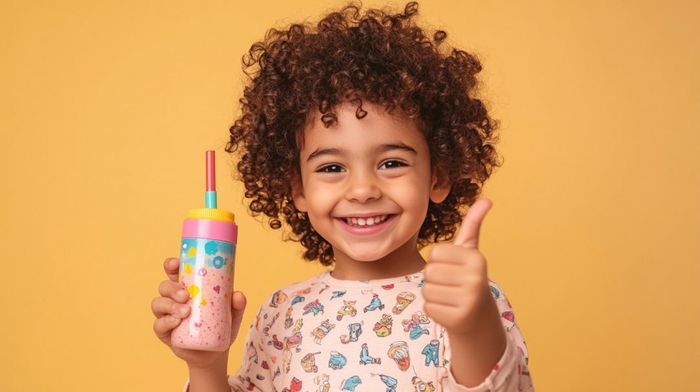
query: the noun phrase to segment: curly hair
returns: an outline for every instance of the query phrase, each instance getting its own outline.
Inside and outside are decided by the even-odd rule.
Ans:
[[[499,123],[490,117],[483,102],[476,97],[478,82],[475,75],[482,70],[480,61],[473,55],[459,49],[441,50],[448,33],[436,30],[430,39],[412,20],[419,8],[416,2],[409,2],[402,13],[392,14],[384,9],[367,9],[364,15],[360,14],[361,5],[351,2],[323,17],[316,25],[294,23],[284,30],[268,29],[263,41],[255,42],[242,58],[243,71],[249,78],[240,99],[241,113],[229,130],[230,137],[225,150],[229,153],[239,152],[236,179],[243,182],[251,216],[267,215],[271,229],[280,229],[282,216],[294,234],[285,238],[300,242],[306,248],[303,259],[331,266],[334,259],[332,246],[314,230],[306,213],[298,210],[293,203],[291,182],[301,178],[299,162],[300,142],[306,122],[317,107],[326,129],[338,120],[333,109],[343,102],[357,103],[356,118],[362,118],[367,114],[362,108],[362,100],[381,105],[390,113],[397,107],[419,125],[429,147],[431,165],[451,187],[448,196],[440,203],[429,202],[428,211],[419,231],[417,245],[419,250],[432,241],[451,240],[463,215],[462,206],[473,204],[494,167],[502,165],[492,144],[499,140],[494,133]]]

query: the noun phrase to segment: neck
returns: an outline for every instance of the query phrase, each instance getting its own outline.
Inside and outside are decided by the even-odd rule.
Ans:
[[[368,280],[389,278],[412,274],[421,271],[425,265],[425,261],[416,248],[417,233],[415,236],[391,253],[380,259],[372,261],[356,261],[334,248],[335,262],[334,268],[331,274],[334,278],[344,280]]]

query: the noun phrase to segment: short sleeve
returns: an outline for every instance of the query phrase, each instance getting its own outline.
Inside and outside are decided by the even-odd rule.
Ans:
[[[228,377],[228,382],[232,392],[255,391],[270,391],[274,390],[268,357],[263,344],[259,326],[259,321],[265,309],[264,304],[259,310],[255,318],[250,325],[247,339],[243,351],[243,356],[240,367],[236,373]],[[184,392],[188,392],[189,384],[189,379],[185,382]]]
[[[515,321],[515,316],[509,301],[498,284],[490,280],[489,284],[491,293],[497,304],[501,318],[502,324],[506,332],[506,348],[502,356],[493,368],[491,372],[481,384],[473,387],[467,387],[456,382],[449,363],[447,365],[447,374],[443,381],[443,391],[448,392],[517,392],[526,391],[535,392],[528,367],[529,356],[524,338]]]

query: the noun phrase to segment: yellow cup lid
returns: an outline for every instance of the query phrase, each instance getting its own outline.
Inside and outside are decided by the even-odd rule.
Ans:
[[[228,211],[216,208],[198,208],[196,209],[190,209],[187,214],[187,218],[198,219],[206,219],[224,221],[236,224],[235,223],[235,217],[233,213]]]

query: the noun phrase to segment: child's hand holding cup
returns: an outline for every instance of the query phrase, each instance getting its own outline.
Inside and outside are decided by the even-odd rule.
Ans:
[[[153,299],[151,308],[156,318],[153,326],[155,333],[161,341],[171,348],[175,355],[187,362],[189,367],[206,368],[219,361],[227,362],[228,354],[228,348],[224,351],[208,351],[188,349],[171,345],[172,331],[181,324],[181,321],[189,316],[191,309],[191,299],[189,294],[181,283],[178,283],[178,271],[180,267],[180,262],[178,258],[167,258],[164,264],[164,269],[168,279],[161,282],[159,286],[159,292],[161,296]],[[237,335],[246,304],[246,298],[242,292],[238,291],[233,293],[233,298],[231,306],[231,324],[230,343],[234,341]]]
[[[152,310],[157,319],[154,324],[155,333],[179,357],[185,360],[192,367],[207,367],[218,359],[227,360],[228,351],[238,332],[245,305],[245,298],[242,292],[233,292],[234,263],[237,238],[237,229],[233,213],[217,208],[215,180],[214,151],[206,151],[206,181],[205,208],[190,209],[183,225],[180,258],[167,258],[164,267],[168,279],[160,284],[159,290],[161,297],[152,300]]]

